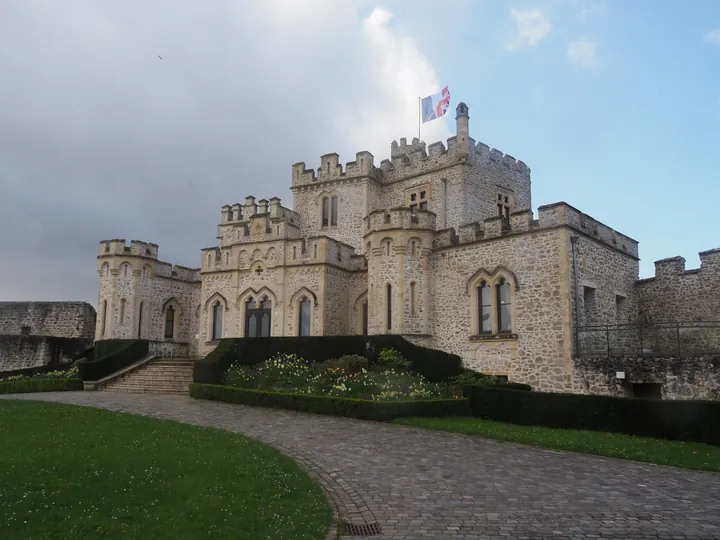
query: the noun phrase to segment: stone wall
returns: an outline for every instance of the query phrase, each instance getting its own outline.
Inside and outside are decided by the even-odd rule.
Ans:
[[[633,384],[651,383],[662,384],[662,399],[685,399],[720,400],[720,356],[693,357],[679,359],[675,357],[658,357],[652,358],[630,357],[607,358],[602,356],[579,358],[574,359],[575,374],[573,391],[579,393],[628,397],[633,396]],[[618,372],[624,373],[625,379],[617,378]]]
[[[0,302],[0,335],[23,335],[48,336],[74,338],[92,338],[94,334],[95,320],[96,315],[95,310],[91,305],[85,302]]]
[[[59,338],[47,336],[0,335],[0,372],[36,367],[52,364],[67,364],[81,352],[92,345],[92,338]]]

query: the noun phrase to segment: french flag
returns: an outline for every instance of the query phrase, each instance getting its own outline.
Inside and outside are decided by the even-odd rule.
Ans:
[[[421,99],[422,123],[424,123],[444,116],[449,108],[450,102],[450,94],[447,86],[440,92]]]

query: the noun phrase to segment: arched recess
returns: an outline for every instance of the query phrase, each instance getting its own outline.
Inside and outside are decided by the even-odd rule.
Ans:
[[[408,254],[412,257],[418,257],[422,252],[422,240],[417,237],[411,237],[408,241]]]
[[[226,321],[229,309],[227,299],[221,294],[215,291],[206,301],[204,307],[204,311],[206,315],[206,341],[215,341],[225,336],[225,329],[229,326]]]
[[[241,250],[238,255],[238,268],[242,269],[246,267],[249,263],[249,259],[248,252],[245,250]]]
[[[110,272],[110,267],[109,263],[105,262],[101,267],[101,272],[100,270],[101,277],[106,278],[109,276]]]
[[[180,336],[181,320],[183,315],[181,306],[178,300],[174,296],[163,303],[162,307],[163,319],[163,339],[166,340],[178,341]]]
[[[267,251],[265,255],[265,258],[268,263],[271,264],[275,262],[275,260],[277,252],[276,248],[272,247],[270,247]]]
[[[132,265],[128,262],[122,262],[119,266],[119,277],[122,279],[128,279],[132,277]]]
[[[394,244],[392,238],[386,237],[381,240],[380,245],[382,252],[382,256],[388,256],[392,254]]]
[[[289,305],[291,313],[290,319],[293,325],[290,335],[303,336],[309,336],[314,334],[316,310],[318,306],[318,300],[316,294],[308,288],[303,286],[291,296]]]
[[[150,265],[146,264],[142,267],[141,276],[143,280],[150,278],[151,274],[151,269]]]
[[[471,296],[472,289],[476,286],[477,282],[484,278],[487,282],[492,283],[502,277],[512,284],[515,291],[520,290],[520,284],[515,274],[504,266],[502,265],[498,265],[490,272],[483,268],[480,269],[471,276],[467,282],[467,294]]]
[[[369,308],[368,291],[366,290],[358,296],[353,304],[353,311],[357,313],[354,318],[356,330],[360,335],[368,335],[369,313]]]
[[[273,329],[275,320],[274,313],[278,313],[277,310],[278,305],[277,296],[268,286],[262,286],[257,289],[250,287],[244,290],[238,297],[236,303],[238,314],[238,336],[245,337],[247,309],[248,303],[251,299],[261,305],[266,299],[270,301],[271,307],[273,314],[271,318],[270,331],[270,335],[276,335]]]

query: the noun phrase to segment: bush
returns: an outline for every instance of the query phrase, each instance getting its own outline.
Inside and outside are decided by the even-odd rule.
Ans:
[[[190,383],[190,397],[248,405],[287,409],[326,415],[342,416],[379,421],[390,421],[396,418],[416,416],[467,416],[469,412],[469,404],[467,399],[454,399],[380,402],[367,400],[285,393],[236,388],[225,386]]]
[[[126,340],[114,339],[95,342],[94,360],[81,359],[77,363],[82,381],[97,381],[122,369],[142,359],[147,356],[149,348],[149,340]]]
[[[463,371],[460,357],[446,352],[417,346],[405,340],[402,336],[385,335],[383,336],[320,336],[298,337],[242,338],[223,339],[212,352],[203,359],[195,362],[194,371],[194,381],[199,383],[214,384],[222,383],[225,373],[231,365],[253,365],[258,364],[278,354],[293,354],[314,362],[322,362],[348,355],[359,355],[368,359],[370,363],[376,362],[381,349],[395,349],[405,358],[411,362],[413,371],[421,374],[431,382],[444,382]]]
[[[401,371],[411,369],[412,365],[397,349],[391,348],[381,350],[376,363],[380,368],[389,369],[393,369]]]
[[[369,363],[368,359],[360,355],[344,355],[337,359],[331,359],[324,362],[319,365],[319,371],[324,371],[330,369],[334,369],[341,370],[347,373],[357,373],[369,367]]]
[[[0,382],[0,394],[23,393],[45,392],[56,391],[72,391],[83,390],[83,384],[81,380],[77,378],[71,378],[69,379],[27,379],[8,382]]]
[[[463,396],[470,399],[472,414],[477,417],[524,425],[535,425],[553,428],[614,432],[648,437],[697,442],[720,445],[720,402],[688,401],[670,401],[570,394],[531,392],[519,392],[502,388],[478,385],[465,387]]]
[[[7,376],[3,378],[0,378],[0,382],[7,382],[36,379],[63,379],[78,378],[78,368],[76,364],[64,369],[56,369],[52,371],[45,370],[31,374],[22,374]],[[53,366],[57,368],[59,366]]]
[[[11,377],[14,378],[20,376],[24,378],[31,378],[40,377],[50,373],[61,372],[72,369],[75,365],[67,363],[62,364],[50,364],[31,368],[27,368],[0,372],[0,381],[4,380]]]

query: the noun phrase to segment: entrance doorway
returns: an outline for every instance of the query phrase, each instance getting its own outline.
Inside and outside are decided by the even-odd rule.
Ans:
[[[258,303],[255,298],[250,298],[246,305],[245,328],[245,337],[270,337],[271,329],[271,318],[272,304],[268,297]]]

